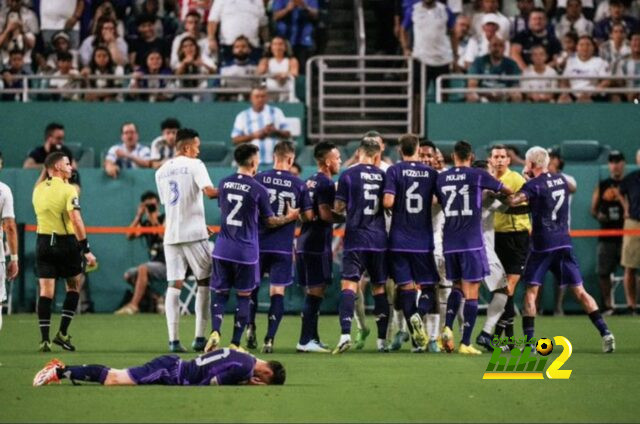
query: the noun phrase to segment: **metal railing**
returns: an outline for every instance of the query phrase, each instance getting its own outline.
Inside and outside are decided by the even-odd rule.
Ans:
[[[425,74],[422,67],[418,67],[421,71],[418,79],[414,78],[414,59],[401,56],[372,56],[326,55],[312,57],[307,63],[307,93],[306,97],[308,138],[311,140],[330,139],[341,141],[358,139],[368,129],[377,129],[390,137],[398,137],[407,132],[414,132],[424,136]],[[419,88],[413,85],[419,80]]]
[[[445,95],[450,94],[467,94],[471,93],[482,94],[511,94],[515,93],[526,94],[575,94],[579,93],[602,94],[619,94],[640,93],[640,87],[590,87],[580,88],[562,87],[558,86],[549,88],[526,88],[518,86],[510,87],[479,87],[475,88],[463,87],[443,87],[444,81],[458,80],[469,81],[467,80],[510,82],[515,81],[517,84],[525,81],[606,81],[615,82],[626,81],[632,81],[640,83],[640,76],[612,76],[608,77],[588,76],[533,76],[511,75],[465,74],[447,74],[439,76],[436,80],[436,103],[442,103]]]
[[[186,95],[221,94],[234,95],[243,94],[248,96],[253,86],[265,84],[270,75],[248,76],[231,76],[202,74],[194,75],[142,75],[133,73],[125,75],[77,75],[73,76],[47,75],[17,75],[12,78],[22,81],[21,88],[6,88],[0,89],[0,95],[15,95],[17,100],[24,102],[31,101],[33,96],[44,95],[57,96],[67,96],[91,94],[120,96],[129,95],[169,95],[173,96]],[[280,94],[285,101],[297,101],[295,94],[295,83],[294,78],[290,77],[289,88],[279,89],[270,89],[269,94]],[[91,87],[91,81],[113,81],[113,87]],[[55,87],[49,86],[51,80],[64,80],[65,78],[71,86],[65,87]],[[159,87],[140,87],[140,85],[154,85],[155,81],[159,81]],[[199,86],[183,87],[191,84]]]

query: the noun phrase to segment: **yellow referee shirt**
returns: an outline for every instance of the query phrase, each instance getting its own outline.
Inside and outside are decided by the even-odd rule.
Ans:
[[[520,214],[510,214],[496,211],[494,217],[494,222],[495,232],[506,232],[529,231],[531,230],[531,223],[528,213]],[[507,187],[511,189],[514,193],[520,190],[526,181],[522,175],[509,169],[499,180]]]
[[[65,182],[60,177],[53,177],[38,184],[33,191],[32,201],[37,219],[37,233],[49,235],[53,233],[60,235],[74,235],[74,230],[69,217],[68,212],[74,209],[80,209],[78,195],[76,188]]]

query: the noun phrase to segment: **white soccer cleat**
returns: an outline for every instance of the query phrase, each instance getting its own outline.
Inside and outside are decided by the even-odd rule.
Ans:
[[[315,340],[312,340],[307,343],[303,345],[303,344],[298,343],[296,347],[297,352],[306,353],[328,353],[332,352],[322,346]]]
[[[335,354],[339,354],[343,353],[347,351],[352,347],[352,343],[350,335],[346,334],[348,335],[343,334],[341,336],[338,344],[332,353]]]
[[[53,383],[60,383],[60,380],[57,374],[57,368],[64,368],[64,364],[57,359],[53,359],[53,360],[46,364],[35,376],[33,382],[33,386],[36,387],[46,385]]]
[[[615,350],[616,345],[615,344],[615,340],[614,336],[610,332],[610,334],[603,336],[602,341],[603,339],[603,352],[606,353],[613,353]]]

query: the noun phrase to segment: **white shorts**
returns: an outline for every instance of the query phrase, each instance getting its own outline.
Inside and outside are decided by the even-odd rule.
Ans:
[[[499,262],[490,262],[489,265],[490,274],[483,279],[485,285],[489,291],[493,292],[493,291],[507,287],[506,273],[501,263]]]
[[[446,279],[446,274],[445,261],[444,257],[442,253],[434,253],[434,257],[437,269],[440,279],[439,286],[445,288],[450,288],[454,285],[452,282]]]
[[[6,269],[5,262],[0,262],[0,303],[4,302],[6,295],[5,285],[6,275]]]
[[[167,280],[171,282],[179,280],[183,281],[185,279],[188,265],[197,281],[209,278],[212,272],[212,249],[208,240],[201,240],[199,241],[175,244],[168,244],[164,245],[164,249],[167,271]]]

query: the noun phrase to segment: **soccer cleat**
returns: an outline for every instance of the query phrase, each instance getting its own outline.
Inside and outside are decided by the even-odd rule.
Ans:
[[[444,350],[443,344],[442,341],[442,337],[440,334],[436,340],[437,345],[440,352]]]
[[[332,351],[324,347],[318,342],[314,340],[312,340],[307,343],[303,345],[298,343],[296,347],[296,351],[302,353],[329,353]]]
[[[410,317],[411,330],[411,334],[416,345],[424,350],[426,348],[428,340],[428,336],[425,331],[423,326],[423,322],[420,316],[416,313]]]
[[[249,326],[246,331],[247,347],[249,349],[257,349],[258,346],[255,327]]]
[[[133,315],[138,313],[139,309],[131,304],[127,304],[114,312],[115,315]]]
[[[402,344],[410,340],[410,336],[408,332],[402,331],[398,331],[395,335],[392,343],[391,344],[390,348],[392,351],[396,351],[400,349],[402,346]]]
[[[51,352],[51,342],[49,341],[42,341],[39,346],[38,352]]]
[[[459,348],[459,352],[460,354],[469,355],[480,355],[483,353],[482,352],[471,345],[460,344]]]
[[[232,343],[228,345],[229,349],[235,350],[242,353],[246,353],[247,351],[239,345],[237,345],[233,343]]]
[[[270,339],[265,340],[265,341],[261,351],[262,353],[267,354],[273,353],[273,341],[274,340]]]
[[[355,343],[354,342],[355,349],[359,350],[363,349],[365,345],[366,339],[370,333],[370,329],[366,328],[362,328],[364,329],[359,329],[356,334]]]
[[[179,340],[174,340],[176,341],[170,341],[169,344],[169,351],[173,353],[183,353],[187,352],[187,349],[183,346],[181,344]]]
[[[191,347],[193,351],[198,352],[203,352],[206,346],[207,340],[203,337],[198,337],[193,340]]]
[[[34,387],[46,385],[52,383],[60,383],[60,379],[57,374],[57,370],[60,368],[64,368],[65,364],[57,359],[53,359],[44,366],[35,376],[33,382]]]
[[[62,332],[58,332],[53,340],[53,343],[58,345],[62,347],[64,350],[71,351],[75,351],[75,347],[71,344],[71,338],[70,334],[65,336],[60,333]]]
[[[212,331],[205,346],[205,352],[210,352],[217,349],[219,347],[220,343],[220,333],[217,331]]]
[[[338,344],[334,350],[333,349],[332,354],[340,354],[345,352],[349,350],[352,346],[352,341],[350,335],[342,335]]]
[[[442,331],[442,342],[443,350],[448,353],[452,353],[455,349],[455,346],[453,333],[451,329],[447,326],[445,326]]]
[[[485,348],[488,352],[492,353],[494,350],[494,348],[492,344],[492,339],[489,337],[481,333],[476,339],[476,344],[481,346]]]
[[[321,347],[326,350],[329,350],[330,352],[330,347],[325,343],[324,343],[321,341],[316,339],[316,340],[313,341],[315,342]]]
[[[382,353],[386,353],[390,352],[389,346],[388,345],[386,339],[377,339],[376,343],[377,349],[378,352]]]
[[[615,350],[615,339],[612,333],[603,336],[603,352],[606,353],[613,353]]]
[[[425,348],[421,347],[417,346],[419,347],[412,347],[411,350],[412,353],[424,353],[426,352]]]
[[[436,340],[429,340],[428,344],[427,345],[427,352],[432,353],[439,353],[442,351],[441,350]]]

